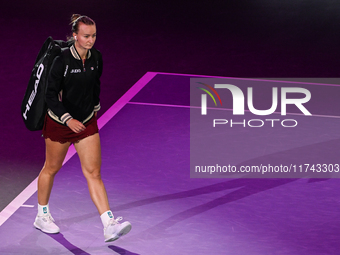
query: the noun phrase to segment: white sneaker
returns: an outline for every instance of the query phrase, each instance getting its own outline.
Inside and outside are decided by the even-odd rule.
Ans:
[[[39,229],[43,232],[51,234],[55,234],[60,232],[60,230],[58,226],[54,223],[54,219],[52,217],[50,213],[47,214],[43,216],[37,216],[35,220],[34,225],[37,229]]]
[[[131,227],[132,227],[130,222],[126,221],[122,223],[119,223],[120,220],[122,220],[122,217],[119,217],[115,219],[110,219],[109,223],[108,224],[104,229],[104,234],[105,242],[111,242],[116,240],[122,236],[128,233],[131,229]]]

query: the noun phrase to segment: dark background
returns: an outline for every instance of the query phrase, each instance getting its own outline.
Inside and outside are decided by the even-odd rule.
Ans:
[[[1,1],[0,15],[1,27],[0,47],[1,51],[0,82],[1,100],[0,115],[1,119],[0,172],[0,211],[13,200],[30,182],[36,178],[44,162],[44,142],[39,132],[31,132],[26,129],[21,118],[20,105],[37,54],[44,40],[50,35],[55,39],[65,39],[70,33],[69,19],[73,13],[88,15],[96,21],[98,37],[95,47],[102,51],[104,62],[104,73],[102,77],[101,115],[142,76],[149,71],[239,77],[338,77],[339,57],[339,19],[340,3],[331,0],[307,1],[300,0],[288,1],[271,0],[191,1],[143,1],[131,0],[103,1],[64,1],[20,1]]]

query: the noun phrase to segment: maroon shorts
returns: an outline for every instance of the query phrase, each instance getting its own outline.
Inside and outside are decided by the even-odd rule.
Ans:
[[[84,124],[86,128],[85,130],[79,133],[77,133],[73,132],[70,128],[55,121],[47,114],[46,115],[44,125],[42,132],[42,134],[45,139],[49,138],[50,140],[62,143],[68,143],[66,142],[75,143],[87,137],[95,134],[98,133],[97,119],[94,115],[89,121]]]

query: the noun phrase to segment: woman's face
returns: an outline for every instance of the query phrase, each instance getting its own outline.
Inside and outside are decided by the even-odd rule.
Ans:
[[[95,42],[96,38],[96,26],[94,25],[86,25],[83,23],[79,23],[78,31],[77,35],[76,33],[73,33],[77,46],[84,49],[88,50],[92,48]]]

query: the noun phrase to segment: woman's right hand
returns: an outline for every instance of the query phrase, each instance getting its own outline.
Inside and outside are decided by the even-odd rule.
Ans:
[[[73,132],[78,133],[79,133],[85,130],[86,128],[82,123],[75,119],[71,119],[67,121],[66,124]]]

